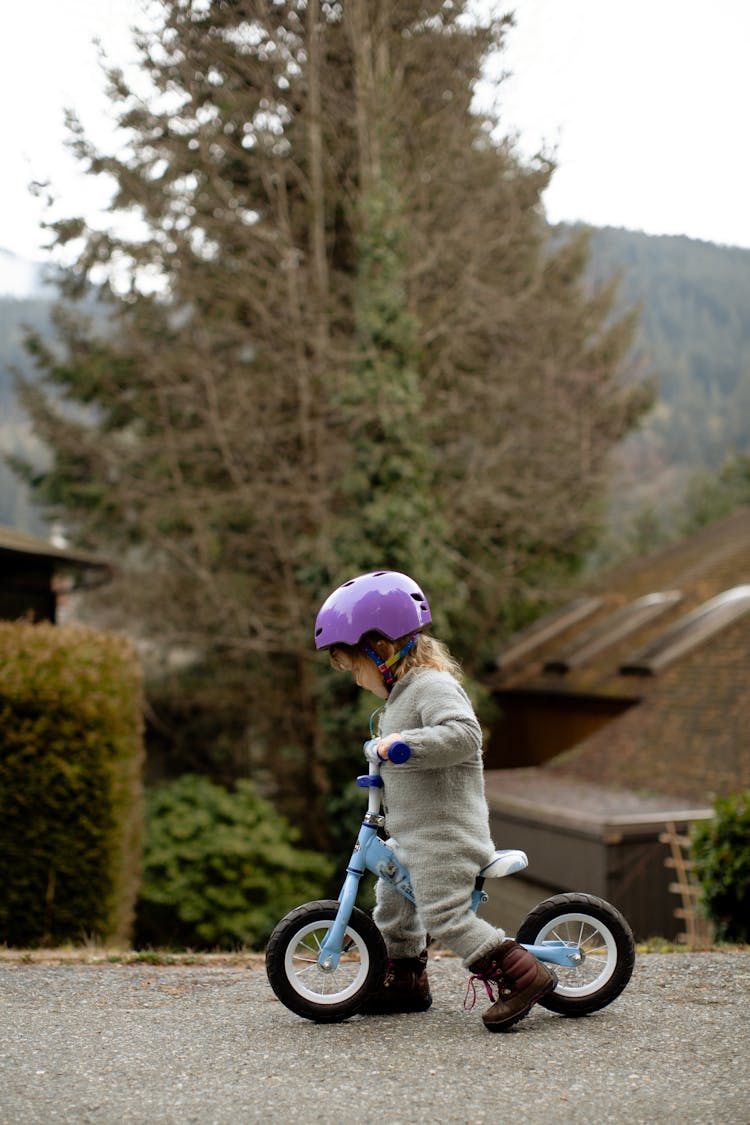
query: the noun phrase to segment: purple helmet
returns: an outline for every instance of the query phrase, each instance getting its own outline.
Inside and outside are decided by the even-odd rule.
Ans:
[[[344,583],[329,596],[318,613],[315,629],[315,642],[317,650],[336,644],[356,645],[366,633],[376,632],[393,641],[422,629],[431,623],[430,607],[422,590],[408,575],[394,571],[377,571],[356,577]]]

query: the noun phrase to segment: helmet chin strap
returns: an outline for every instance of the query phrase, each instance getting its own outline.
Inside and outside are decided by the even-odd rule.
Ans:
[[[362,643],[362,650],[376,665],[380,673],[387,691],[390,693],[396,682],[392,669],[415,645],[419,634],[414,634],[401,649],[385,662],[368,643]]]

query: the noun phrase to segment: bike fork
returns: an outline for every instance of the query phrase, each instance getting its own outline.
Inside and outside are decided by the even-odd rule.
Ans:
[[[337,968],[343,949],[345,932],[354,907],[361,878],[368,870],[391,885],[401,894],[414,904],[415,900],[408,870],[396,857],[392,849],[376,835],[377,828],[381,826],[382,817],[369,815],[365,817],[347,869],[347,874],[338,900],[339,904],[337,915],[325,938],[318,956],[318,965],[327,972]]]
[[[334,971],[338,966],[343,949],[345,933],[356,901],[360,881],[367,869],[367,855],[372,843],[376,839],[377,823],[369,823],[370,817],[365,817],[347,868],[347,874],[338,899],[339,907],[336,917],[323,942],[317,959],[320,967],[326,971]]]

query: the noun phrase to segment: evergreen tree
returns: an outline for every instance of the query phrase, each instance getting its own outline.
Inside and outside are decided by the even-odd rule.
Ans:
[[[242,684],[230,709],[232,729],[243,730],[230,769],[254,773],[291,809],[296,795],[315,831],[318,810],[299,784],[306,770],[320,796],[329,790],[330,745],[311,640],[314,609],[331,586],[362,568],[392,566],[414,571],[431,595],[470,671],[477,669],[512,607],[538,598],[552,567],[572,568],[594,521],[608,451],[635,419],[643,403],[615,379],[631,333],[629,321],[611,321],[612,290],[584,291],[585,239],[550,246],[539,199],[553,169],[547,161],[522,166],[509,143],[493,140],[494,122],[471,113],[472,91],[487,53],[501,46],[505,21],[470,22],[458,0],[349,0],[161,0],[162,25],[139,40],[147,94],[136,95],[119,72],[110,73],[110,95],[129,140],[119,157],[96,152],[71,116],[73,146],[92,174],[114,177],[113,213],[136,210],[146,233],[132,240],[72,219],[52,227],[58,244],[79,248],[62,281],[69,305],[58,317],[59,346],[33,345],[47,388],[26,387],[25,402],[54,459],[34,480],[40,496],[62,515],[76,542],[122,558],[122,578],[107,595],[147,637],[191,648],[205,672]],[[106,310],[106,327],[98,327],[74,308],[95,282]]]
[[[729,456],[717,474],[701,471],[692,474],[688,481],[682,505],[677,509],[679,535],[688,535],[705,526],[728,515],[739,508],[750,505],[750,455],[734,454]]]

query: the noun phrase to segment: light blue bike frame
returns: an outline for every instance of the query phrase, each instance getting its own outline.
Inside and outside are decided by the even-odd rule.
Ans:
[[[345,934],[355,904],[360,882],[364,874],[369,871],[394,886],[396,890],[414,904],[415,898],[409,871],[398,859],[393,850],[377,836],[377,829],[385,824],[385,819],[381,812],[380,792],[383,784],[380,774],[381,760],[370,760],[368,750],[371,744],[366,742],[365,751],[369,761],[369,773],[357,778],[357,784],[368,789],[368,809],[360,829],[347,869],[346,877],[338,898],[339,906],[335,921],[328,931],[319,953],[318,962],[327,972],[337,968],[342,952]],[[568,967],[581,963],[581,953],[578,947],[559,941],[546,941],[539,945],[522,944],[539,960]],[[486,897],[482,889],[483,879],[478,877],[472,896],[471,908],[476,912]]]

